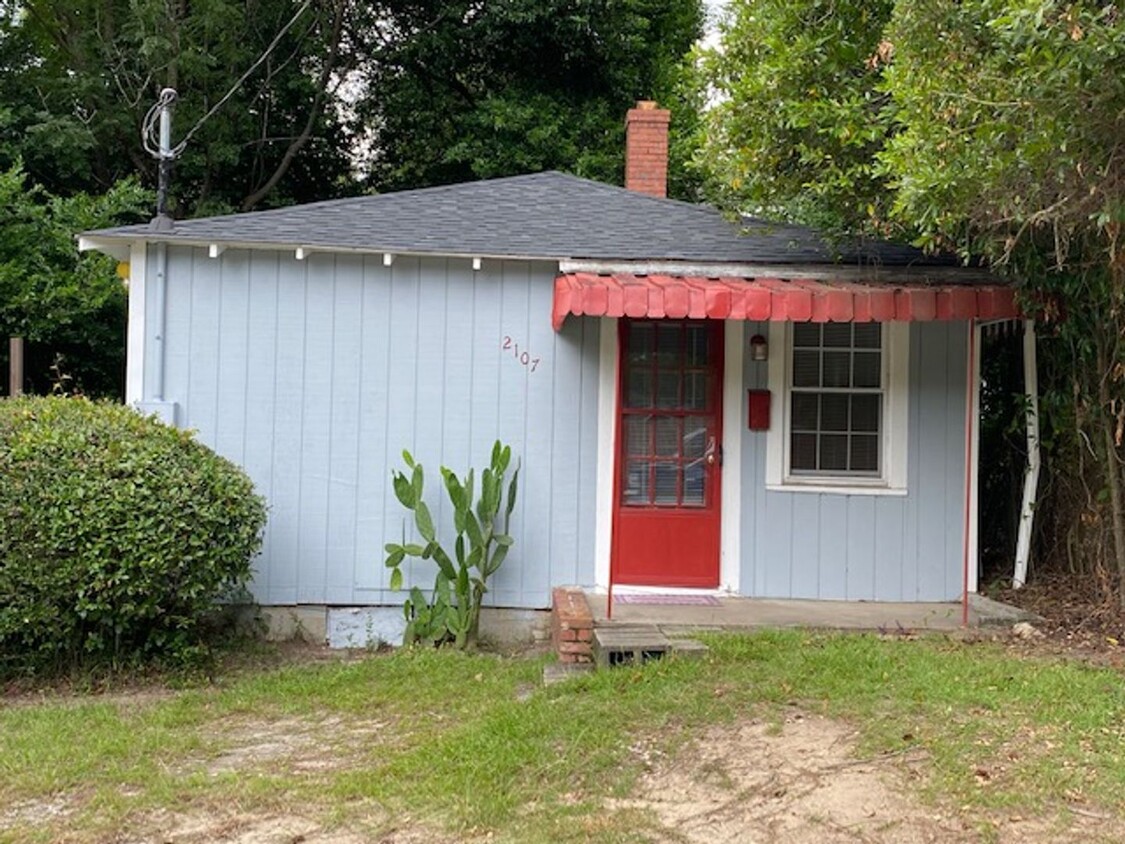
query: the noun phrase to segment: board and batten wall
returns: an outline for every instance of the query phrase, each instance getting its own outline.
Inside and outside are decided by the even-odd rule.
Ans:
[[[163,396],[151,396],[158,355],[156,297],[146,296],[145,397],[177,403],[178,425],[196,430],[201,441],[245,468],[269,506],[269,521],[251,589],[263,604],[374,605],[400,603],[404,593],[390,591],[383,546],[412,528],[391,489],[391,469],[402,467],[401,451],[408,448],[427,470],[426,498],[439,525],[452,521],[438,469],[445,464],[459,473],[486,465],[495,438],[509,443],[521,463],[519,503],[513,517],[514,548],[493,582],[488,604],[533,608],[548,606],[551,584],[594,582],[594,494],[597,440],[598,329],[595,322],[573,318],[556,334],[550,321],[555,264],[488,260],[474,273],[469,260],[397,256],[388,268],[380,255],[313,253],[299,262],[291,252],[230,249],[211,259],[205,249],[173,246],[167,249],[164,325]],[[434,569],[428,560],[407,565],[407,582],[431,589]],[[156,249],[148,248],[147,278],[156,279]]]
[[[901,601],[945,601],[959,599],[962,593],[967,345],[968,322],[920,322],[911,324],[908,388],[907,494],[895,496],[766,490],[766,433],[746,430],[744,407],[742,429],[741,592],[751,596],[844,600]],[[744,388],[767,388],[766,364],[750,360],[748,346],[743,359]],[[747,325],[746,336],[768,333],[766,324]]]

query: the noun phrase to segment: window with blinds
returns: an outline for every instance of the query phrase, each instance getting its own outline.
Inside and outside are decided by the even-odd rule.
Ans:
[[[792,475],[878,477],[881,472],[884,390],[883,371],[883,326],[878,323],[798,323],[793,325],[790,395],[790,441],[789,470]]]

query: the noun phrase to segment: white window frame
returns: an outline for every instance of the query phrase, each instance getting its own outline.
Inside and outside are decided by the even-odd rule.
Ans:
[[[838,476],[826,475],[792,474],[789,469],[791,397],[790,383],[793,351],[793,324],[786,322],[771,322],[769,326],[768,384],[772,395],[770,424],[766,444],[766,488],[775,491],[875,495],[903,495],[907,494],[908,385],[910,342],[909,322],[884,322],[882,353],[882,449],[879,475],[870,477],[842,473]]]

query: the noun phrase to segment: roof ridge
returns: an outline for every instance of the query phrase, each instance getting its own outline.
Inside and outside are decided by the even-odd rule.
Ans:
[[[622,195],[626,195],[648,203],[655,203],[667,206],[672,205],[682,209],[708,213],[721,213],[715,206],[705,202],[693,202],[667,197],[660,197],[627,188],[626,187],[555,170],[541,171],[541,174],[551,174],[561,176]]]

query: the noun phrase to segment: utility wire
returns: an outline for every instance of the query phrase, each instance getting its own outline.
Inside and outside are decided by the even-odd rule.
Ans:
[[[176,92],[169,88],[163,88],[157,101],[147,112],[143,120],[141,135],[144,148],[152,157],[159,159],[163,158],[163,153],[160,148],[158,124],[161,111],[166,107],[171,106],[177,99]]]
[[[237,91],[242,85],[270,55],[285,35],[308,9],[312,0],[304,0],[293,16],[276,35],[261,55],[242,75],[219,101],[187,132],[182,141],[170,150],[170,157],[174,159],[182,153],[193,136]],[[160,111],[174,101],[175,95],[166,95],[167,88],[158,100],[147,112],[142,125],[142,140],[146,151],[155,158],[162,158],[158,141],[155,137]]]

